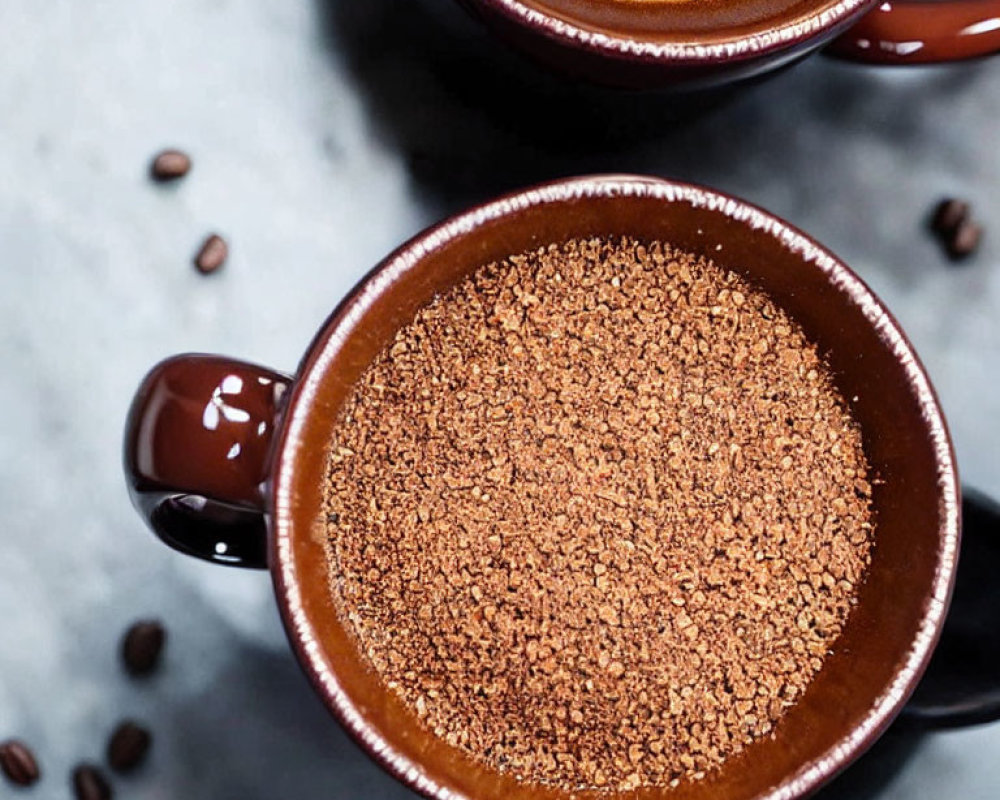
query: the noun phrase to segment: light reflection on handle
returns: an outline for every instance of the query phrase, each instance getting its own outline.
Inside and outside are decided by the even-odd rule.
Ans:
[[[221,357],[191,354],[163,360],[144,378],[129,413],[124,448],[125,473],[133,502],[155,533],[167,544],[185,553],[221,564],[261,568],[267,567],[267,538],[263,486],[268,476],[270,449],[282,399],[290,386],[290,377],[260,367]]]
[[[933,2],[914,0],[888,0],[880,5],[834,42],[827,52],[842,58],[876,64],[923,64],[962,60],[1000,52],[1000,0],[940,0]]]

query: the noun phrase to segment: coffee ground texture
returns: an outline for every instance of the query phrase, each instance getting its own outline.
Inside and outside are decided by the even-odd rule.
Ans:
[[[574,788],[632,789],[699,778],[773,729],[823,665],[853,606],[872,550],[871,485],[860,433],[820,356],[798,326],[764,294],[712,261],[657,243],[592,238],[554,245],[488,265],[420,311],[361,377],[331,432],[327,504],[331,588],[339,611],[376,673],[429,730],[478,761],[527,782]]]

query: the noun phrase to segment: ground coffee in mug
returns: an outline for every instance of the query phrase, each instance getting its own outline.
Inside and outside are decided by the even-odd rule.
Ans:
[[[819,351],[790,317],[737,273],[663,242],[600,238],[562,242],[486,265],[418,312],[365,372],[332,427],[326,500],[330,586],[337,608],[375,672],[429,730],[475,759],[521,780],[571,790],[665,786],[701,778],[759,737],[768,736],[821,668],[851,611],[873,548],[870,472],[858,428]]]

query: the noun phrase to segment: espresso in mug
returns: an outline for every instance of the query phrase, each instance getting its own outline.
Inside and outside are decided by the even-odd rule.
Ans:
[[[873,538],[870,471],[858,426],[815,345],[769,297],[720,264],[660,242],[593,239],[559,243],[488,264],[419,311],[362,375],[332,428],[326,488],[330,589],[339,613],[374,672],[428,730],[481,763],[526,782],[572,790],[664,786],[701,778],[759,738],[769,736],[808,687],[837,643],[869,564]]]

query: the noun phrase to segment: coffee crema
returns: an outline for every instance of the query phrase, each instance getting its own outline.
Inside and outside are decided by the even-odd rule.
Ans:
[[[778,727],[835,648],[869,564],[872,545],[871,484],[860,432],[821,357],[797,324],[758,289],[709,260],[659,242],[596,239],[556,244],[487,265],[418,312],[360,378],[331,431],[326,500],[330,589],[339,614],[379,678],[431,732],[477,761],[526,782],[577,790],[663,786],[700,778]]]

